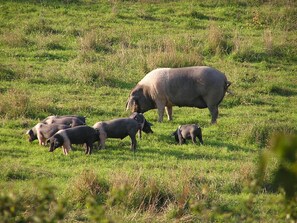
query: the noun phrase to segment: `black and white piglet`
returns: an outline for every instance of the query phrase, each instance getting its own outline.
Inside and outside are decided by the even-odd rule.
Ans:
[[[185,125],[180,125],[175,132],[172,133],[173,136],[175,136],[175,139],[180,145],[186,142],[186,139],[191,139],[194,144],[196,143],[196,138],[197,136],[201,144],[203,144],[202,133],[200,126],[199,126],[196,124],[187,124]]]
[[[77,126],[75,127],[58,131],[56,134],[51,137],[48,141],[50,143],[50,147],[49,151],[52,152],[57,148],[62,146],[63,151],[65,155],[67,155],[71,149],[71,144],[86,144],[86,149],[85,153],[87,154],[91,154],[94,142],[99,140],[99,136],[98,131],[91,127],[87,126]]]

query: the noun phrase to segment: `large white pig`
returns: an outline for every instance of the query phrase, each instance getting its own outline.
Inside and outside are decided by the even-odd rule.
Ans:
[[[136,112],[143,113],[149,110],[156,108],[158,109],[158,121],[162,123],[165,108],[168,116],[168,120],[172,120],[172,106],[187,107],[208,108],[212,117],[211,123],[216,123],[218,115],[218,106],[223,99],[228,88],[231,84],[223,73],[213,68],[205,66],[193,66],[195,67],[175,68],[159,68],[154,70],[149,73],[140,81],[138,83],[130,93],[126,106],[127,110],[131,108],[132,112]]]

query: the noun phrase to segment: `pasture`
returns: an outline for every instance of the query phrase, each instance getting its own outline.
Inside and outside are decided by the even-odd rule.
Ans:
[[[260,154],[270,148],[276,133],[297,134],[297,3],[289,0],[275,1],[223,1],[208,0],[202,1],[180,0],[175,1],[157,0],[123,1],[83,0],[37,0],[5,1],[0,3],[0,200],[1,218],[5,222],[209,222],[283,222],[297,219],[296,215],[289,213],[285,206],[284,193],[273,185],[273,171],[277,166],[276,159],[271,159],[260,185],[258,178],[261,165]],[[227,93],[219,108],[219,116],[217,125],[210,125],[211,118],[208,109],[185,108],[173,107],[173,121],[157,122],[157,109],[145,113],[146,119],[152,123],[153,134],[143,134],[135,154],[130,149],[130,139],[106,139],[106,150],[95,150],[91,156],[85,155],[83,146],[75,146],[68,156],[64,156],[60,148],[50,154],[47,147],[39,146],[37,140],[30,144],[25,133],[42,119],[50,115],[76,114],[87,117],[87,124],[91,126],[97,122],[130,115],[125,106],[130,91],[145,74],[158,67],[182,67],[196,65],[207,65],[222,71],[232,83],[229,89],[233,95]],[[176,145],[171,134],[180,124],[197,123],[202,127],[204,145],[194,145],[189,141],[184,145]]]

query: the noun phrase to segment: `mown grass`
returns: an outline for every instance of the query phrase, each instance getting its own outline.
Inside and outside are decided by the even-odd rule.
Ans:
[[[37,219],[73,222],[105,221],[110,222],[278,222],[285,221],[287,213],[282,202],[283,196],[273,185],[272,178],[276,163],[271,163],[260,187],[257,187],[256,178],[260,152],[270,148],[270,139],[279,132],[297,134],[296,122],[297,86],[296,4],[292,1],[188,1],[85,1],[81,0],[65,1],[1,1],[0,8],[0,123],[0,187],[4,194],[0,196],[0,201],[15,206],[16,213],[5,212],[7,222]],[[130,143],[128,138],[121,141],[110,139],[106,142],[106,150],[95,151],[92,156],[85,156],[81,146],[75,146],[68,157],[59,150],[49,154],[48,148],[27,142],[25,132],[46,116],[51,115],[75,114],[87,116],[87,124],[92,125],[98,121],[129,116],[124,107],[130,91],[147,72],[157,67],[181,67],[193,65],[205,65],[212,66],[224,72],[232,83],[230,89],[235,95],[227,94],[220,107],[220,115],[217,125],[210,125],[209,111],[192,108],[174,108],[173,122],[156,123],[157,115],[155,109],[144,114],[153,125],[154,135],[143,135],[143,140],[138,140],[138,149],[135,154],[129,150]],[[198,123],[202,126],[205,145],[176,145],[170,134],[181,124]],[[33,206],[42,203],[38,217]]]

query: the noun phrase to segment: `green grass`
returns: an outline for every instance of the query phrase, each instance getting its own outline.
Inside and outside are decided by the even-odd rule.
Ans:
[[[38,221],[30,219],[37,212],[44,222],[47,215],[56,220],[61,216],[64,222],[96,222],[105,220],[111,222],[283,222],[286,215],[282,194],[272,186],[272,172],[268,173],[259,189],[255,185],[260,152],[270,148],[270,138],[280,132],[296,134],[297,72],[297,9],[295,1],[209,1],[99,1],[78,0],[62,1],[33,1],[1,1],[0,9],[0,174],[1,202],[16,206],[15,218],[6,218],[8,222],[18,221],[22,218],[28,221]],[[107,139],[106,150],[95,151],[91,156],[85,156],[81,146],[75,146],[68,157],[63,155],[61,149],[49,154],[47,147],[40,147],[37,142],[29,143],[24,133],[47,115],[77,114],[86,116],[89,126],[99,121],[128,116],[125,106],[130,91],[147,72],[158,67],[181,67],[193,65],[208,65],[223,71],[232,83],[230,89],[235,95],[227,94],[220,107],[220,113],[217,125],[210,125],[210,116],[207,109],[183,108],[173,107],[173,122],[156,123],[157,113],[155,109],[144,114],[153,125],[154,134],[144,135],[135,154],[130,149],[129,138],[122,140]],[[181,124],[199,123],[202,127],[205,145],[176,145],[171,133]],[[36,212],[35,205],[42,202],[44,208]],[[57,204],[58,209],[48,208],[47,204]],[[269,169],[275,168],[276,164],[271,162]]]

